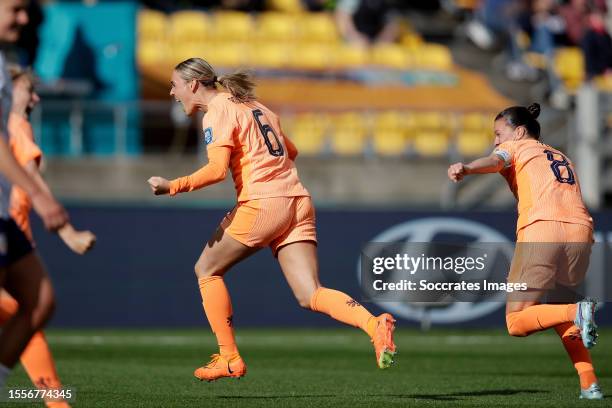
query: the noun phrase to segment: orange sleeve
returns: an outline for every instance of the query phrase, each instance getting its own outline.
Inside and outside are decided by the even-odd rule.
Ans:
[[[233,137],[237,122],[236,118],[232,118],[226,105],[222,105],[220,106],[216,106],[206,113],[203,120],[204,138],[204,142],[208,148],[224,146],[232,149],[235,145]]]
[[[10,147],[14,155],[21,166],[25,166],[28,162],[33,160],[39,163],[42,157],[42,152],[34,141],[32,127],[28,121],[16,115],[12,114],[9,121],[9,127]]]
[[[208,154],[209,162],[202,168],[190,175],[175,179],[170,182],[170,195],[173,196],[179,193],[193,191],[224,180],[228,169],[231,152],[230,148],[222,146],[214,146],[208,148]]]

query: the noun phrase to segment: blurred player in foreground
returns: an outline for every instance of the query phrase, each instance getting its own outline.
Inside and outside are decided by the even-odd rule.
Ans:
[[[323,287],[319,283],[316,244],[315,212],[308,192],[300,182],[294,162],[298,152],[295,147],[282,131],[278,116],[254,99],[254,83],[247,73],[239,72],[219,77],[207,62],[199,58],[192,58],[178,64],[172,74],[170,94],[181,103],[188,116],[199,110],[206,113],[203,122],[204,138],[207,148],[209,163],[193,174],[170,181],[160,177],[151,177],[148,182],[156,195],[193,191],[224,180],[227,170],[231,170],[237,192],[237,205],[222,221],[219,227],[208,242],[195,266],[205,312],[220,347],[220,354],[214,354],[211,361],[194,372],[197,378],[210,381],[223,377],[243,377],[247,368],[238,352],[233,330],[231,301],[223,277],[230,267],[265,247],[270,247],[300,305],[305,308],[326,314],[337,320],[362,329],[371,337],[375,349],[377,364],[381,369],[392,365],[395,348],[393,340],[394,320],[390,313],[374,317],[360,304],[344,293]],[[225,91],[218,89],[219,84]]]
[[[46,227],[51,230],[56,230],[66,224],[68,218],[63,208],[48,191],[43,190],[19,165],[9,149],[8,142],[8,118],[11,107],[12,91],[11,80],[7,70],[5,54],[0,50],[0,286],[6,289],[18,302],[20,308],[4,325],[0,334],[0,391],[5,387],[7,377],[33,335],[40,330],[51,315],[54,305],[54,295],[50,278],[28,240],[9,215],[9,202],[11,187],[11,182],[23,188],[31,198],[33,208],[41,217]],[[0,0],[0,47],[9,46],[17,41],[22,27],[28,23],[27,0]]]
[[[42,159],[42,152],[35,142],[31,125],[28,120],[31,110],[39,103],[39,98],[34,89],[34,78],[31,72],[15,66],[10,66],[9,71],[13,85],[13,101],[8,124],[10,149],[19,163],[43,190],[50,191],[40,174],[39,169]],[[41,389],[61,389],[61,385],[49,347],[42,331],[38,331],[33,337],[21,356],[21,361],[25,369],[35,386]],[[33,245],[33,240],[30,222],[31,201],[27,193],[18,187],[14,186],[11,193],[10,212],[11,216]],[[58,230],[59,235],[68,247],[78,254],[83,254],[89,250],[95,242],[95,236],[89,231],[77,231],[68,223]],[[0,291],[0,326],[18,311],[18,304],[6,291]],[[68,407],[66,402],[48,401],[47,406],[55,408]]]
[[[594,320],[595,302],[589,299],[573,304],[540,304],[541,299],[558,285],[569,288],[575,287],[583,281],[589,262],[593,240],[593,222],[583,202],[579,184],[573,165],[561,151],[540,142],[539,105],[533,104],[526,108],[518,106],[508,108],[498,114],[494,124],[496,148],[491,155],[475,160],[468,164],[458,163],[451,165],[448,170],[448,177],[455,182],[461,181],[465,175],[501,172],[518,201],[517,244],[508,279],[512,283],[526,283],[528,288],[526,293],[510,296],[507,303],[506,318],[508,331],[513,336],[527,336],[535,332],[552,328],[558,333],[580,377],[581,393],[580,398],[593,399],[602,399],[603,395],[597,381],[588,349],[595,345],[597,335]]]

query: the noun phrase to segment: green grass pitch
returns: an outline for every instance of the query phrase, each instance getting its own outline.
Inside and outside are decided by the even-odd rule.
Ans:
[[[464,406],[487,407],[545,407],[610,406],[610,399],[602,401],[579,401],[577,376],[555,332],[538,333],[526,338],[511,338],[501,330],[433,330],[425,333],[414,330],[397,330],[395,335],[399,350],[396,365],[387,370],[377,370],[372,349],[366,335],[355,329],[238,329],[238,342],[248,367],[247,376],[240,380],[226,379],[211,383],[197,381],[192,375],[193,370],[204,362],[215,349],[214,339],[209,330],[49,330],[47,334],[64,384],[76,388],[76,407],[403,407],[445,407]],[[612,392],[612,340],[612,330],[604,330],[592,354],[603,391]],[[20,366],[9,380],[8,388],[32,387]],[[36,404],[9,403],[9,407],[32,407]]]

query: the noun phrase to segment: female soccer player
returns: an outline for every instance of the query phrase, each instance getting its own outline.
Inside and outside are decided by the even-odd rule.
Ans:
[[[319,283],[316,244],[315,214],[309,193],[300,182],[294,162],[298,152],[295,147],[282,131],[278,116],[254,98],[254,84],[249,74],[241,71],[219,77],[207,62],[199,58],[191,58],[177,65],[172,74],[170,95],[181,103],[188,116],[199,110],[206,113],[203,120],[204,138],[207,148],[209,163],[191,175],[169,181],[160,177],[151,177],[148,181],[155,195],[189,192],[224,180],[230,166],[237,193],[237,205],[222,221],[219,227],[208,242],[195,266],[205,312],[212,329],[216,336],[220,350],[207,365],[196,370],[194,374],[198,379],[211,381],[223,377],[242,377],[246,372],[246,367],[237,350],[232,324],[232,305],[223,277],[230,267],[268,245],[279,262],[282,270],[300,306],[329,315],[335,319],[366,331],[374,344],[378,366],[385,369],[391,365],[396,348],[393,341],[394,319],[389,313],[374,317],[361,305],[344,293],[323,287]]]
[[[51,315],[54,302],[54,296],[50,279],[27,239],[9,215],[9,195],[12,182],[24,189],[31,198],[33,207],[40,216],[48,229],[56,230],[65,224],[68,218],[63,208],[48,191],[43,190],[19,165],[10,151],[7,140],[7,125],[11,102],[11,81],[6,68],[6,59],[2,50],[0,52],[0,286],[4,287],[19,303],[19,309],[4,325],[0,335],[0,389],[4,388],[7,377],[34,333],[40,329]],[[27,24],[28,18],[26,10],[28,0],[0,0],[0,50],[18,40],[21,28]]]
[[[448,177],[455,182],[461,181],[465,175],[501,172],[518,201],[517,244],[508,279],[512,283],[527,283],[528,292],[508,300],[506,311],[507,328],[511,336],[525,336],[553,327],[559,335],[580,377],[581,391],[580,398],[593,399],[603,399],[588,349],[595,345],[597,335],[594,320],[595,301],[586,300],[573,304],[539,304],[543,295],[558,284],[567,287],[575,287],[582,281],[587,270],[593,239],[593,222],[582,200],[578,179],[573,165],[562,152],[539,141],[540,135],[540,125],[537,120],[541,107],[535,103],[527,107],[516,106],[505,109],[496,116],[494,126],[496,147],[491,155],[475,160],[468,164],[458,163],[451,165],[448,170]]]
[[[11,111],[8,124],[9,134],[9,144],[12,152],[19,163],[37,183],[44,190],[49,192],[49,188],[40,175],[39,168],[42,158],[42,152],[34,141],[32,127],[28,120],[30,112],[39,103],[39,98],[34,89],[34,78],[31,72],[16,66],[9,66],[13,87],[13,95]],[[36,387],[43,389],[61,389],[61,385],[49,347],[42,331],[38,331],[32,338],[21,356],[21,363]],[[33,239],[30,224],[31,201],[28,195],[21,189],[15,186],[11,193],[10,214],[20,228],[33,244]],[[59,235],[68,247],[78,254],[83,254],[91,248],[95,241],[95,235],[88,231],[77,231],[68,223],[58,230]],[[18,311],[18,304],[6,291],[0,291],[0,326]],[[47,401],[47,406],[51,408],[69,408],[68,404],[63,401]]]

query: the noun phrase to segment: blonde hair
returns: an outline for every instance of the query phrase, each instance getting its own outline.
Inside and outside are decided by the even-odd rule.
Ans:
[[[256,86],[249,71],[239,70],[227,75],[218,76],[212,66],[206,60],[199,58],[190,58],[176,65],[175,70],[183,80],[188,81],[196,80],[208,88],[215,88],[217,83],[230,92],[235,99],[239,102],[246,102],[255,99],[254,90]]]
[[[7,69],[11,78],[13,82],[20,78],[24,78],[28,80],[32,84],[36,84],[36,78],[31,68],[29,67],[23,67],[17,64],[9,63],[7,65]]]

